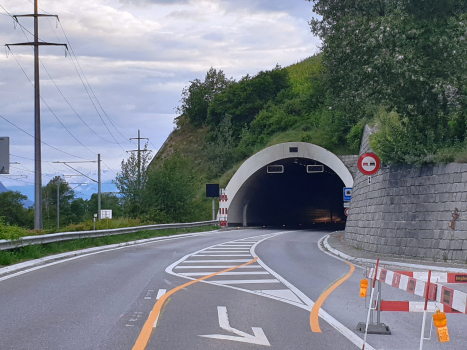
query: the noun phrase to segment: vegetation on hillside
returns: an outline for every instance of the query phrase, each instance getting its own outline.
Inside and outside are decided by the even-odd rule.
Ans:
[[[347,134],[362,121],[373,121],[379,130],[372,138],[371,145],[386,164],[399,163],[419,164],[447,160],[447,149],[458,150],[465,149],[465,139],[467,128],[466,102],[467,92],[466,78],[467,60],[467,4],[465,0],[408,1],[392,0],[344,1],[311,0],[314,4],[313,11],[319,15],[310,22],[312,31],[322,39],[323,63],[326,90],[330,107],[341,112],[339,122]]]

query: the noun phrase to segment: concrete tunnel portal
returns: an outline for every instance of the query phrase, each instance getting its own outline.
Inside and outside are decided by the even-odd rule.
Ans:
[[[343,200],[343,187],[353,187],[353,178],[348,169],[337,156],[321,147],[312,144],[299,142],[291,142],[272,146],[262,150],[245,161],[230,181],[225,190],[228,198],[228,226],[267,226],[306,227],[314,224],[325,223],[344,223],[346,217],[344,213]]]

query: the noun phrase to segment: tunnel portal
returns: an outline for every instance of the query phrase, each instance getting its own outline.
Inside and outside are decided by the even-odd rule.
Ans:
[[[250,169],[236,179],[234,175],[226,190],[229,197],[229,209],[228,222],[229,226],[268,226],[307,227],[314,224],[331,223],[345,223],[345,217],[343,203],[343,187],[351,187],[353,180],[348,170],[336,156],[320,147],[314,145],[301,143],[287,143],[271,147],[276,147],[276,154],[267,156],[259,154],[247,164],[241,166]],[[310,149],[317,150],[319,154],[310,154]],[[260,152],[267,152],[268,148]],[[277,152],[279,146],[283,147]]]

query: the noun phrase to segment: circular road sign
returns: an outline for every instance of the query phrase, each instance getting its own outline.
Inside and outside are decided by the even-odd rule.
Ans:
[[[380,159],[379,158],[376,154],[372,153],[365,153],[360,156],[360,157],[358,161],[358,167],[361,172],[365,175],[366,175],[370,176],[375,174],[380,169],[381,163]]]
[[[345,211],[345,215],[348,216],[349,212],[349,208],[346,208]]]

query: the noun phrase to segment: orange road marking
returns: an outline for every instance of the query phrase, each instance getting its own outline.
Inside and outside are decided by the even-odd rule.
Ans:
[[[331,293],[336,289],[352,275],[355,269],[354,265],[346,261],[345,261],[350,267],[349,272],[335,283],[323,293],[321,295],[315,303],[311,311],[310,318],[310,325],[312,332],[318,333],[322,333],[319,323],[319,311],[324,302]]]
[[[162,308],[167,299],[178,291],[182,289],[191,285],[222,273],[230,271],[253,263],[257,261],[259,257],[257,257],[252,260],[244,264],[211,274],[184,284],[171,290],[165,294],[158,300],[154,306],[152,311],[144,325],[142,330],[132,350],[144,350],[149,342],[155,324],[159,317]]]

